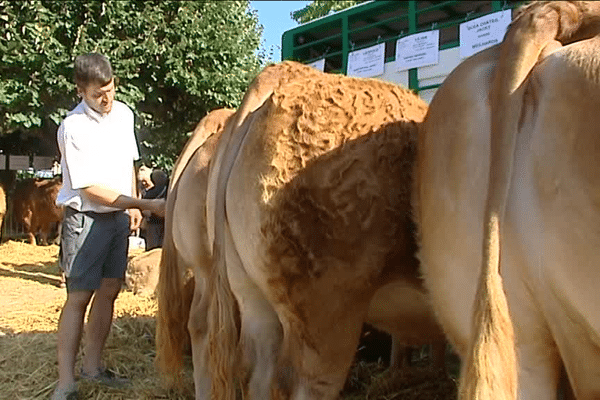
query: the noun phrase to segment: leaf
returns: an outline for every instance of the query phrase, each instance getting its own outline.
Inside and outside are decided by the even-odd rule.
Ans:
[[[261,41],[262,29],[254,12],[250,10],[248,1],[204,2],[170,1],[163,2],[131,0],[94,2],[22,0],[2,2],[0,8],[3,30],[0,34],[0,105],[6,117],[0,119],[0,134],[7,134],[17,130],[39,129],[45,119],[57,124],[78,103],[72,78],[74,57],[84,52],[96,51],[107,55],[111,60],[114,73],[120,80],[117,90],[117,99],[129,105],[134,110],[139,138],[152,146],[141,146],[142,155],[171,166],[186,140],[186,135],[208,111],[219,107],[239,105],[246,87],[258,72],[263,62],[257,51]]]

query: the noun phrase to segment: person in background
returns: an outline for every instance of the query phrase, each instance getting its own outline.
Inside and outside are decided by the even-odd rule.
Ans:
[[[52,172],[53,177],[57,176],[62,174],[61,169],[60,163],[59,162],[56,158],[55,160],[54,158],[51,170]]]
[[[147,190],[151,189],[154,185],[151,179],[152,168],[151,168],[144,164],[139,167],[137,176],[140,187],[139,189],[142,197]]]
[[[150,250],[155,248],[162,247],[162,243],[164,238],[164,217],[155,214],[145,210],[143,213],[147,222],[145,232],[146,250]],[[145,199],[166,199],[169,183],[169,179],[166,173],[159,169],[154,169],[150,175],[152,186],[141,196]]]
[[[60,247],[59,263],[66,276],[67,297],[58,324],[57,350],[59,378],[51,400],[77,399],[77,387],[75,377],[75,362],[82,335],[86,336],[80,378],[99,382],[109,385],[122,385],[128,381],[117,377],[102,364],[103,349],[112,324],[114,304],[123,282],[127,261],[129,231],[139,227],[142,209],[160,215],[164,214],[165,201],[137,198],[137,183],[135,178],[134,161],[139,158],[135,136],[133,112],[124,104],[114,100],[115,85],[111,64],[105,56],[94,52],[75,57],[74,76],[78,94],[82,100],[64,119],[58,129],[57,136],[61,157],[63,184],[55,202],[65,208]],[[86,326],[84,331],[84,316],[91,301],[91,306]]]

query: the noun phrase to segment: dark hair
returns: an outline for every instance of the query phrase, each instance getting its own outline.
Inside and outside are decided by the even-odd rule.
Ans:
[[[89,84],[94,83],[105,85],[109,83],[113,77],[112,67],[108,58],[101,54],[95,53],[90,53],[86,54],[80,55],[75,58],[74,75],[75,84],[85,89]]]
[[[150,178],[153,183],[158,186],[162,186],[167,184],[168,182],[168,175],[163,171],[159,169],[154,169],[151,173]]]

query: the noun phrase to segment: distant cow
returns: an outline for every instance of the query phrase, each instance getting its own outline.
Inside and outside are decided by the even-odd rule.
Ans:
[[[56,201],[57,195],[62,183],[62,179],[59,176],[52,179],[42,179],[36,178],[30,179],[26,179],[18,183],[12,198],[15,220],[22,225],[24,230],[28,235],[28,241],[32,244],[36,244],[36,234],[39,233],[42,244],[47,244],[48,238],[54,226],[62,221],[63,215],[63,211],[61,207],[56,206]]]

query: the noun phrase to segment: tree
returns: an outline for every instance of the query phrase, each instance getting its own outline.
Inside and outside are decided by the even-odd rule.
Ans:
[[[250,81],[259,71],[262,61],[257,53],[262,33],[256,13],[248,8],[248,1],[204,2],[172,1],[112,0],[90,1],[60,1],[30,0],[18,2],[0,0],[0,18],[4,28],[0,36],[0,135],[8,134],[18,130],[34,132],[45,130],[55,131],[56,125],[77,102],[72,76],[73,60],[76,55],[94,51],[109,56],[118,79],[117,98],[133,108],[136,114],[136,125],[142,153],[159,165],[169,169],[182,147],[187,135],[205,114],[215,108],[237,106]]]
[[[291,17],[298,23],[302,24],[327,15],[331,12],[339,11],[348,8],[366,1],[367,0],[345,0],[341,1],[325,0],[315,0],[302,9],[292,12]]]

